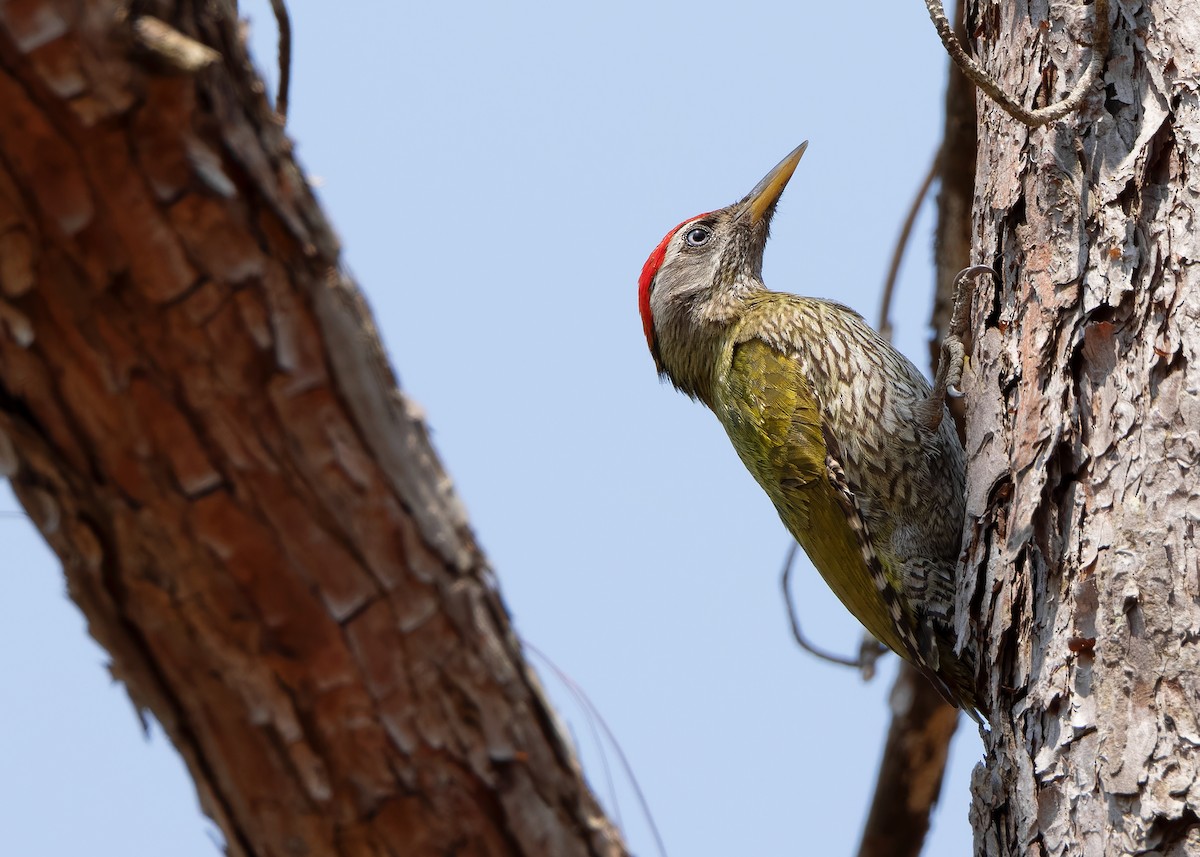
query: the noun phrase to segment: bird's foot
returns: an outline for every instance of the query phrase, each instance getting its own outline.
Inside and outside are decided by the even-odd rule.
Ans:
[[[948,332],[941,344],[941,352],[933,389],[927,403],[926,426],[931,431],[937,430],[943,416],[946,397],[960,398],[963,394],[960,388],[967,360],[967,356],[962,338],[967,328],[971,297],[966,285],[973,277],[986,273],[998,278],[998,274],[991,267],[979,265],[965,268],[956,275],[954,282],[954,303]]]

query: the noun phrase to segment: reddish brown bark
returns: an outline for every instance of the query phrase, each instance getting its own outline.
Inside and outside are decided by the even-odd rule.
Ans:
[[[71,592],[136,703],[154,713],[186,760],[206,811],[222,826],[232,854],[617,854],[623,846],[581,781],[578,767],[523,660],[490,574],[420,419],[397,389],[358,289],[338,269],[338,244],[307,188],[245,55],[231,4],[155,4],[159,17],[216,52],[212,55],[116,2],[19,1],[0,4],[0,468],[64,565]]]

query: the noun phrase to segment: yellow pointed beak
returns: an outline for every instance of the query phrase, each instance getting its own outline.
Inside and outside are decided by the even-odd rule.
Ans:
[[[793,174],[807,147],[809,141],[804,141],[790,153],[761,180],[743,201],[742,217],[749,217],[751,223],[758,223],[778,200]]]

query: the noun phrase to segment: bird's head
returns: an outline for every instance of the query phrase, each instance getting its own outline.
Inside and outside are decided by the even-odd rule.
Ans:
[[[776,204],[808,145],[806,140],[779,163],[742,200],[728,207],[693,217],[673,228],[652,252],[643,267],[639,281],[639,307],[647,341],[660,375],[666,375],[686,392],[696,394],[682,377],[684,367],[677,365],[689,356],[689,344],[703,339],[703,329],[727,325],[736,315],[739,303],[745,295],[763,289],[761,278],[763,252]]]

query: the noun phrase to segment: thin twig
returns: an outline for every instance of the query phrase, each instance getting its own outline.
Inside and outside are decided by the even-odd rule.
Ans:
[[[276,113],[285,121],[287,117],[289,104],[290,75],[292,40],[292,34],[289,14],[284,0],[271,0],[271,5],[276,19],[278,30],[278,56],[279,78],[274,108]]]
[[[874,663],[881,653],[888,651],[875,640],[875,652],[865,639],[858,658],[851,658],[834,654],[824,650],[809,642],[801,630],[790,592],[790,579],[795,557],[799,546],[793,541],[786,555],[782,569],[781,584],[793,636],[797,644],[803,649],[818,658],[828,662],[861,670],[865,673],[869,670],[873,670]]]
[[[521,644],[546,664],[558,678],[584,706],[585,712],[598,723],[608,741],[612,746],[633,789],[648,825],[655,840],[657,848],[661,857],[667,857],[665,846],[643,792],[630,764],[614,734],[596,706],[592,702],[584,690],[566,673],[553,662],[548,656],[527,640],[522,637]]]
[[[890,320],[890,306],[901,263],[914,226],[922,205],[939,171],[941,152],[940,148],[935,154],[928,170],[912,202],[901,229],[894,248],[890,266],[883,288],[878,329],[881,335],[890,343],[892,338],[892,326]]]
[[[1001,88],[998,82],[967,54],[955,34],[945,14],[941,0],[925,0],[928,11],[945,48],[964,74],[1010,115],[1028,126],[1037,127],[1050,123],[1077,110],[1098,79],[1109,48],[1111,33],[1109,18],[1109,0],[1094,0],[1092,55],[1085,71],[1068,94],[1060,101],[1046,107],[1031,110],[1025,107]]]

